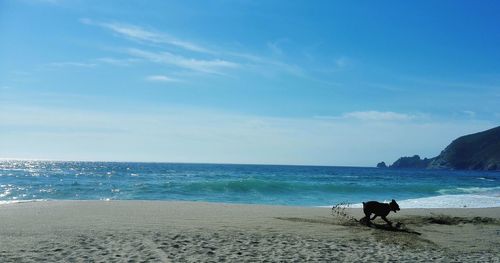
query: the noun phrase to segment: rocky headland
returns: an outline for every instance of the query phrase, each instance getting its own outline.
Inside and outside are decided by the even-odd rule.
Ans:
[[[481,132],[467,135],[457,138],[442,151],[438,156],[429,159],[427,158],[422,159],[418,154],[411,157],[401,157],[387,168],[403,168],[426,169],[442,169],[465,170],[496,170],[500,171],[500,126]],[[376,166],[384,169],[385,163],[381,162]]]

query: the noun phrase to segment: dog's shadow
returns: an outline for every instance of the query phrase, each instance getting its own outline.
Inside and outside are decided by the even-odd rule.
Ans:
[[[406,228],[403,223],[398,222],[395,226],[387,224],[379,224],[371,222],[371,223],[372,224],[368,225],[366,220],[367,219],[363,218],[359,221],[360,224],[373,228],[388,231],[397,232],[401,232],[419,235],[421,235],[421,233]]]

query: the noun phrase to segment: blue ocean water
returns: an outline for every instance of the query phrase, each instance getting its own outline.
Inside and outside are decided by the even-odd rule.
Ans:
[[[15,161],[0,161],[0,202],[5,203],[27,200],[177,200],[259,204],[312,206],[329,206],[340,202],[357,203],[367,200],[398,200],[403,207],[500,207],[500,172],[486,172],[418,170],[402,170],[367,168],[311,166],[259,165],[151,163],[89,162]]]

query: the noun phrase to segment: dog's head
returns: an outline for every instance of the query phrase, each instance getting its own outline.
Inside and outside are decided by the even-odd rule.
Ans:
[[[396,211],[399,211],[400,209],[399,205],[398,205],[394,199],[392,199],[391,203],[389,205],[391,210],[396,213]]]

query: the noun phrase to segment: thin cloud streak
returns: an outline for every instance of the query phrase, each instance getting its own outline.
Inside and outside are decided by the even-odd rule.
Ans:
[[[343,114],[339,116],[316,116],[315,118],[321,119],[342,120],[348,120],[369,121],[392,122],[406,121],[417,120],[419,116],[411,114],[400,113],[389,111],[355,111],[353,112],[348,112]]]
[[[207,60],[202,60],[190,58],[186,58],[182,56],[176,55],[169,52],[153,52],[132,48],[125,51],[130,55],[148,60],[152,62],[171,65],[191,70],[205,73],[222,74],[221,70],[224,69],[235,68],[239,67],[239,64],[232,62],[224,60],[219,59]]]
[[[156,44],[166,44],[178,47],[189,51],[193,51],[203,53],[214,53],[206,48],[198,45],[194,43],[187,41],[181,40],[163,33],[156,32],[150,31],[138,26],[134,25],[125,24],[117,23],[107,23],[94,21],[87,18],[83,18],[79,20],[82,23],[88,25],[98,26],[109,30],[122,36],[130,39],[144,42],[148,42]]]
[[[303,68],[297,65],[285,63],[280,61],[252,54],[235,52],[227,52],[226,54],[230,56],[246,60],[247,61],[255,66],[260,66],[264,65],[266,66],[270,66],[274,69],[278,69],[289,74],[296,76],[303,77],[307,77],[307,75]],[[269,68],[265,68],[266,72],[269,71]]]
[[[95,61],[106,64],[117,66],[130,66],[135,63],[140,61],[139,59],[131,58],[118,59],[109,57],[101,57],[103,58],[99,58],[95,59]]]
[[[52,67],[76,67],[91,68],[97,66],[97,64],[95,63],[77,62],[55,62],[47,64]]]
[[[415,119],[415,116],[413,115],[406,114],[393,112],[389,111],[385,112],[375,111],[358,111],[356,112],[351,112],[343,114],[343,117],[347,119],[356,119],[364,121],[406,121],[410,120]]]
[[[474,118],[476,116],[476,112],[468,110],[463,110],[462,113],[471,118]]]
[[[144,78],[149,82],[177,82],[180,80],[176,79],[163,75],[151,75]]]

